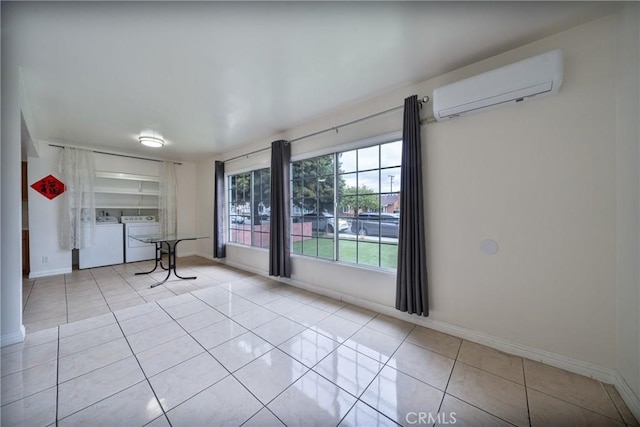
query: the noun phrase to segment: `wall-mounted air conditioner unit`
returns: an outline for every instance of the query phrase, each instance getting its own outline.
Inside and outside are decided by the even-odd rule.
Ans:
[[[433,95],[433,103],[434,117],[439,121],[486,110],[510,103],[520,102],[532,98],[556,93],[562,84],[563,70],[562,50],[555,50],[515,63],[435,89]]]

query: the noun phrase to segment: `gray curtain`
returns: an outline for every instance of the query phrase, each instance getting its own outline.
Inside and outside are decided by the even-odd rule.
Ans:
[[[215,161],[215,176],[214,215],[214,228],[213,232],[214,236],[214,258],[224,258],[226,255],[225,236],[224,229],[224,203],[225,201],[224,162],[220,161]]]
[[[405,99],[404,112],[401,181],[400,220],[398,250],[396,308],[401,311],[424,316],[428,316],[427,271],[426,262],[423,187],[419,105],[416,95]]]
[[[290,145],[287,141],[282,140],[271,143],[271,188],[270,211],[270,238],[269,261],[269,276],[291,277],[290,240],[290,158],[291,152]]]

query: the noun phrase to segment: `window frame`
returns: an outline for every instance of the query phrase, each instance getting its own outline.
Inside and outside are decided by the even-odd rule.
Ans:
[[[261,171],[268,170],[270,175],[270,165],[256,165],[256,167],[242,169],[231,172],[225,173],[225,190],[226,196],[225,205],[226,211],[224,220],[225,224],[225,234],[227,243],[240,245],[245,247],[249,247],[261,249],[269,249],[269,245],[263,246],[256,244],[256,233],[261,235],[260,241],[263,239],[262,234],[267,234],[262,230],[256,231],[255,226],[254,209],[254,205],[256,201],[254,191],[256,173]],[[250,192],[249,203],[249,217],[250,226],[249,230],[250,236],[250,243],[232,240],[232,230],[242,230],[243,229],[233,227],[232,216],[238,216],[236,212],[232,212],[231,205],[232,205],[231,196],[231,178],[241,175],[246,175],[248,173],[250,177],[248,187]]]
[[[376,243],[378,247],[378,265],[359,263],[356,248],[356,261],[340,259],[340,249],[339,222],[345,212],[339,206],[339,193],[337,187],[340,177],[338,162],[338,154],[354,150],[377,146],[379,151],[381,145],[402,141],[402,132],[398,131],[345,144],[328,147],[323,149],[296,155],[291,157],[291,175],[290,184],[291,198],[290,205],[293,210],[294,189],[293,185],[294,179],[293,169],[294,163],[317,158],[322,156],[333,155],[333,161],[334,194],[333,207],[334,229],[333,242],[333,260],[316,254],[312,255],[292,251],[292,256],[302,256],[324,261],[343,263],[361,268],[390,271],[395,271],[396,267],[382,266],[382,245],[394,245],[390,243],[382,243],[380,234]],[[379,172],[378,189],[376,195],[380,198],[383,194],[402,193],[398,176],[398,190],[391,192],[383,191],[381,171],[402,166],[388,166],[382,167],[380,161],[377,168],[369,170]],[[289,237],[292,250],[294,246],[294,235],[292,226]],[[378,215],[382,214],[382,208],[378,206]],[[356,174],[361,172],[356,165]],[[354,219],[359,213],[354,212]],[[380,150],[378,155],[380,159]]]

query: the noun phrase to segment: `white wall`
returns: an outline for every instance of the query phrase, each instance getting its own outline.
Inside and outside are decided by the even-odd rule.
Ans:
[[[604,367],[616,368],[617,346],[616,253],[617,195],[616,116],[617,18],[612,16],[569,30],[419,84],[369,99],[362,103],[305,124],[281,135],[270,136],[221,157],[226,158],[263,147],[278,138],[290,139],[403,104],[403,98],[413,94],[430,95],[435,87],[557,48],[564,50],[565,79],[558,95],[422,128],[427,210],[430,319]],[[365,269],[294,256],[292,278],[324,289],[333,290],[357,299],[394,307],[395,277]],[[400,111],[355,125],[293,144],[294,156],[401,129],[402,122]],[[269,261],[265,251],[228,245],[227,261],[265,272]],[[501,249],[494,257],[480,252],[481,239],[496,239]],[[245,168],[262,162],[261,155],[231,163],[229,168]],[[199,162],[198,176],[209,174],[211,162]],[[201,208],[201,225],[211,212],[208,200]],[[214,194],[211,186],[198,189],[199,194]],[[638,313],[637,297],[630,307]]]
[[[72,266],[72,260],[71,251],[61,249],[58,242],[57,225],[61,214],[62,196],[59,196],[52,200],[46,198],[29,186],[50,174],[61,180],[62,176],[58,171],[59,148],[51,147],[45,143],[38,143],[39,157],[28,157],[28,199],[30,258],[30,277],[40,277],[71,272]]]
[[[617,21],[618,35],[616,55],[616,107],[617,189],[616,247],[617,259],[617,361],[616,366],[620,374],[637,396],[640,396],[640,309],[640,225],[640,124],[637,120],[640,116],[639,98],[640,88],[640,7],[638,3],[629,3]]]
[[[182,165],[176,165],[177,191],[177,204],[178,208],[177,217],[177,228],[178,234],[194,234],[197,230],[197,213],[196,190],[196,170],[195,163],[189,162],[183,162]],[[178,257],[196,254],[197,241],[184,241],[179,244],[177,252]],[[203,239],[204,243],[211,239]]]
[[[212,239],[205,239],[196,241],[196,250],[199,255],[209,258],[213,258],[213,207],[214,203],[213,199],[214,193],[214,165],[216,158],[202,160],[196,164],[196,185],[195,185],[197,205],[197,232],[204,236],[210,236]]]
[[[0,241],[0,263],[2,267],[0,273],[0,345],[9,345],[23,340],[25,331],[22,321],[22,267],[21,250],[22,246],[21,225],[21,134],[18,69],[6,66],[7,61],[2,62],[2,89],[1,109],[2,119],[0,153],[0,220],[2,235]],[[10,59],[14,52],[5,48],[3,43],[3,59]]]

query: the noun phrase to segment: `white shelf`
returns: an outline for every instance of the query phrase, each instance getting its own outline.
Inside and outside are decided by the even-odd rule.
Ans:
[[[96,205],[96,209],[158,209],[158,205],[99,205],[101,206]]]
[[[159,200],[159,177],[155,176],[133,174],[101,171],[97,171],[95,182],[96,208],[101,209],[157,209]]]
[[[159,182],[159,177],[155,176],[148,175],[144,175],[125,173],[112,172],[102,171],[96,171],[96,178],[106,178],[124,180],[142,181],[151,182]]]
[[[98,188],[100,189],[94,189],[95,193],[112,194],[135,195],[160,196],[158,191],[138,191],[134,190],[114,189]]]

